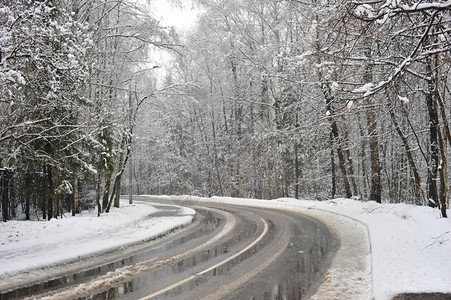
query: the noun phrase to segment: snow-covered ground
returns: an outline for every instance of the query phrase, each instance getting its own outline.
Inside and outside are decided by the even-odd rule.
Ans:
[[[200,204],[206,201],[294,210],[310,215],[326,223],[342,240],[341,249],[335,258],[316,299],[334,298],[339,299],[366,299],[373,298],[377,300],[391,299],[394,295],[409,292],[440,292],[451,293],[451,260],[449,256],[451,252],[451,220],[441,218],[439,210],[403,204],[380,204],[373,202],[363,202],[347,199],[338,199],[327,201],[311,201],[290,199],[260,200],[229,198],[200,198],[188,196],[154,198],[171,200],[176,204],[183,205],[183,200],[195,200]],[[26,270],[39,268],[47,264],[60,264],[93,254],[154,237],[168,231],[172,228],[190,223],[193,216],[193,210],[176,207],[179,216],[170,217],[158,216],[158,210],[148,203],[136,201],[132,206],[123,201],[121,208],[97,218],[95,211],[85,212],[79,216],[49,221],[13,221],[0,223],[0,283],[10,281]],[[146,216],[153,214],[157,217],[147,219]]]

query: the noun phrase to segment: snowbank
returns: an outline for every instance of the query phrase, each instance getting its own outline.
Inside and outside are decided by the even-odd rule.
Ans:
[[[276,203],[289,203],[313,209],[320,209],[341,214],[359,221],[367,226],[370,238],[372,258],[372,291],[374,299],[390,299],[394,296],[403,293],[440,292],[451,293],[451,262],[448,258],[451,251],[451,220],[442,218],[439,210],[430,208],[404,204],[379,204],[375,202],[362,202],[346,199],[340,199],[322,202],[304,201],[282,200],[276,200]]]
[[[43,268],[76,261],[81,258],[95,255],[157,237],[170,231],[177,227],[183,226],[191,223],[195,213],[192,209],[174,206],[170,209],[174,212],[174,216],[158,216],[160,210],[148,203],[136,201],[131,205],[126,201],[121,201],[121,208],[114,208],[107,214],[103,214],[98,218],[96,209],[82,213],[74,217],[70,216],[62,219],[53,219],[49,221],[9,221],[0,223],[0,279],[0,290],[20,273],[32,273],[30,270]]]

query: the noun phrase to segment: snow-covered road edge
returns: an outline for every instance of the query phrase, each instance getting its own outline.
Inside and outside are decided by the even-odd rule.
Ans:
[[[108,214],[102,214],[100,218],[96,216],[95,210],[87,212],[67,219],[35,222],[13,221],[2,224],[0,232],[0,239],[2,243],[0,247],[0,291],[5,291],[21,283],[26,284],[34,281],[52,278],[67,271],[69,268],[78,269],[82,268],[86,260],[133,247],[166,235],[176,230],[187,226],[192,223],[195,213],[193,209],[177,206],[172,206],[175,216],[157,216],[161,210],[153,207],[152,203],[136,201],[131,205],[122,200],[120,209],[114,209]],[[12,231],[16,234],[15,240],[7,240]],[[33,231],[31,227],[39,227]],[[68,268],[68,264],[74,265]]]
[[[311,299],[370,299],[372,294],[372,262],[371,245],[369,235],[369,231],[366,225],[350,217],[315,208],[309,209],[301,209],[292,207],[288,210],[295,211],[312,216],[319,220],[334,232],[340,240],[340,246],[325,277],[323,282],[318,289],[316,293]]]

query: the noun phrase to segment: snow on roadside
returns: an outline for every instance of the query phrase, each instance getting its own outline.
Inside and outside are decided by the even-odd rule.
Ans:
[[[337,199],[326,201],[314,201],[290,199],[258,200],[218,197],[208,198],[199,198],[188,196],[178,197],[167,197],[183,205],[183,199],[204,202],[204,201],[285,209],[300,211],[318,218],[330,226],[342,239],[346,237],[349,248],[347,257],[335,258],[330,272],[326,277],[321,292],[331,292],[335,284],[336,299],[367,299],[372,298],[377,300],[392,299],[396,294],[407,293],[438,292],[451,293],[451,261],[449,257],[451,250],[451,219],[442,218],[438,210],[427,207],[404,204],[380,204],[371,201],[364,202],[348,199]],[[351,276],[345,274],[337,275],[339,270],[333,267],[357,264],[356,252],[360,252],[361,269]],[[368,250],[365,246],[365,240],[359,240],[366,235],[365,230],[370,242]],[[371,295],[364,296],[364,289],[368,289],[370,285]],[[365,263],[365,251],[371,251],[371,255],[366,255],[367,263]],[[451,210],[447,210],[448,215],[451,216]],[[362,225],[367,228],[362,232]],[[367,269],[372,274],[367,274]]]
[[[363,202],[347,199],[338,199],[327,201],[311,201],[291,199],[261,200],[216,197],[210,198],[200,198],[188,196],[155,196],[148,199],[165,199],[177,205],[183,205],[183,200],[187,200],[267,207],[299,211],[320,219],[339,235],[342,242],[341,254],[337,254],[331,268],[314,299],[366,299],[373,298],[377,300],[391,299],[394,295],[402,293],[435,292],[451,293],[451,260],[447,259],[451,251],[451,220],[441,218],[439,210],[435,209],[404,204],[380,204],[373,202]],[[0,285],[15,278],[13,275],[30,269],[76,259],[80,256],[87,256],[113,248],[151,238],[192,221],[194,210],[175,206],[177,217],[158,216],[158,210],[148,203],[136,201],[133,205],[123,202],[121,208],[97,218],[95,210],[65,219],[35,222],[13,221],[0,224]],[[145,220],[146,216],[153,214],[156,216]]]
[[[126,201],[121,201],[121,207],[112,209],[109,214],[103,214],[98,218],[96,209],[84,212],[74,217],[69,216],[62,219],[46,221],[15,221],[1,222],[0,227],[0,277],[3,285],[7,280],[14,279],[14,275],[34,269],[75,261],[82,257],[86,257],[153,238],[170,231],[174,228],[190,224],[195,213],[192,209],[174,206],[174,216],[157,216],[160,210],[148,203],[136,201],[131,205]],[[147,218],[155,214],[155,217]]]
[[[314,202],[309,207],[327,210],[351,217],[367,225],[369,230],[372,251],[373,295],[374,299],[390,299],[397,294],[405,293],[438,292],[451,293],[451,260],[447,259],[451,250],[451,220],[442,218],[438,209],[405,204],[379,204],[375,202],[362,202],[346,199],[338,199],[324,202]]]

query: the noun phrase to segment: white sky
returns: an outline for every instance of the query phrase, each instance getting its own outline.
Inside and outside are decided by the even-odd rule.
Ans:
[[[190,0],[182,0],[183,6],[182,8],[173,6],[166,0],[155,0],[150,4],[154,7],[157,19],[160,20],[163,25],[169,26],[173,26],[182,33],[190,29],[194,26],[198,16],[199,10],[194,7]]]

